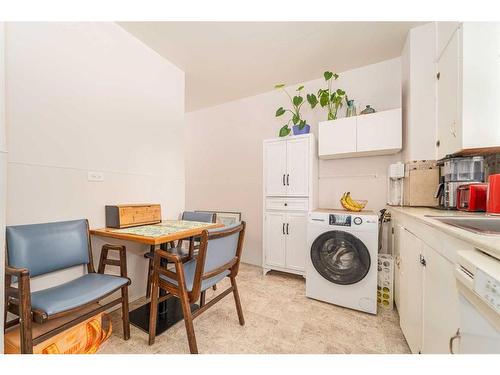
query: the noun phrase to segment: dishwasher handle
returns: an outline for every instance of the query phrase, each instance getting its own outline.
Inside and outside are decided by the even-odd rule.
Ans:
[[[455,340],[460,339],[461,335],[460,333],[460,329],[457,329],[457,331],[455,335],[450,338],[449,343],[449,350],[450,354],[456,354],[453,349],[454,344],[453,346]]]

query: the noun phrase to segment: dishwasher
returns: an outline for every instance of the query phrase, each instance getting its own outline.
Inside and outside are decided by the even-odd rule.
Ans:
[[[459,305],[460,327],[455,335],[449,341],[450,353],[471,354],[500,354],[500,260],[479,250],[459,252],[458,266],[455,272],[459,294]]]

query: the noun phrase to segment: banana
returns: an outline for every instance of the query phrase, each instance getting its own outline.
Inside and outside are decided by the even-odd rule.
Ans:
[[[345,200],[350,204],[348,205],[353,206],[361,210],[363,209],[365,205],[361,204],[353,199],[352,198],[350,195],[350,192],[347,192]]]
[[[350,197],[350,193],[349,192],[345,192],[340,200],[340,202],[344,209],[348,210],[349,211],[357,212],[361,211],[364,207],[366,205],[356,202],[355,200]]]

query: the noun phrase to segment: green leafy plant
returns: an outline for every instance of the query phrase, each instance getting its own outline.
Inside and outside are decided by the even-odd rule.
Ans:
[[[285,88],[285,84],[277,84],[274,89],[281,89],[288,96],[290,100],[292,105],[292,109],[286,109],[283,107],[279,107],[276,111],[275,116],[280,117],[288,112],[292,115],[290,118],[280,130],[279,132],[279,136],[282,137],[289,135],[291,131],[289,127],[290,123],[293,123],[293,125],[298,125],[299,129],[303,129],[307,122],[301,117],[300,110],[302,106],[305,102],[302,93],[304,86],[299,86],[296,90],[296,94],[292,97],[289,93]]]
[[[340,89],[332,90],[332,83],[339,78],[338,74],[327,71],[324,74],[324,78],[327,84],[327,88],[318,90],[317,96],[314,94],[307,94],[307,100],[311,107],[311,108],[315,108],[318,102],[322,108],[327,107],[328,113],[328,120],[335,120],[337,116],[338,109],[342,107],[344,98],[346,97],[344,90]]]

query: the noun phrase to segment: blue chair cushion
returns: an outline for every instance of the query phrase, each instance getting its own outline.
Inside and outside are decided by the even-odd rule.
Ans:
[[[12,226],[6,227],[6,237],[8,261],[8,265],[18,268],[28,268],[31,277],[44,274],[78,265],[89,263],[88,225],[87,220],[74,220],[69,221],[39,224]]]
[[[185,281],[186,287],[188,292],[192,292],[193,286],[197,260],[193,259],[183,264],[184,269]],[[201,291],[207,290],[230,274],[230,270],[227,270],[211,278],[202,281],[201,287]],[[177,281],[170,278],[164,275],[159,275],[162,279],[172,284],[178,286]]]
[[[185,211],[182,215],[182,220],[190,221],[203,222],[211,223],[213,220],[214,213],[205,212],[201,212]]]
[[[127,284],[129,279],[113,275],[94,273],[90,273],[76,279],[60,285],[46,289],[31,293],[31,300],[32,308],[43,311],[49,316],[75,308],[82,306],[90,302],[95,301]]]

